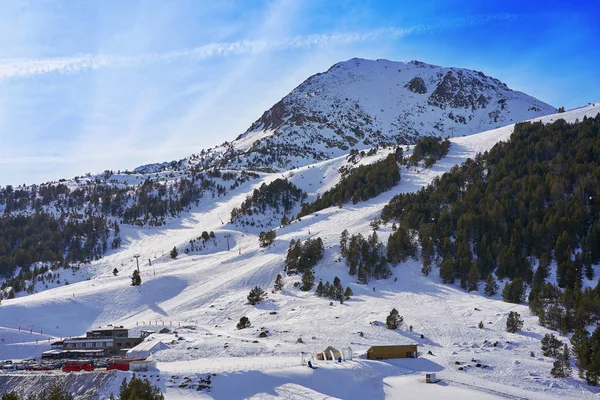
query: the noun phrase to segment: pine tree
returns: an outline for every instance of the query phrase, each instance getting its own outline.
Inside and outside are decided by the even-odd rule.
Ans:
[[[403,323],[403,318],[395,308],[394,307],[386,319],[386,325],[388,329],[395,330],[399,328]]]
[[[259,286],[255,286],[250,292],[247,297],[249,304],[254,305],[258,304],[266,298],[267,296],[266,292],[261,288]]]
[[[476,263],[472,263],[468,274],[467,289],[468,292],[475,291],[479,290],[478,289],[479,283],[479,272],[477,268]]]
[[[170,257],[173,259],[175,259],[178,255],[178,251],[176,247],[174,246],[170,253]]]
[[[498,289],[498,285],[496,281],[491,272],[487,274],[487,277],[485,282],[485,286],[484,291],[485,295],[489,297],[493,296],[497,293]]]
[[[303,272],[302,277],[302,283],[301,290],[305,291],[309,291],[313,288],[315,279],[314,273],[312,269],[313,268],[308,268]]]
[[[164,397],[161,392],[159,387],[153,385],[146,379],[140,379],[134,374],[128,384],[125,377],[120,387],[118,400],[140,399],[155,400],[164,400]],[[62,399],[62,397],[51,397],[54,399]]]
[[[250,326],[251,324],[250,320],[245,316],[242,316],[236,326],[238,330],[244,329]]]
[[[133,271],[132,280],[131,286],[137,286],[141,285],[142,282],[141,277],[137,269]]]
[[[341,233],[340,242],[340,250],[342,257],[347,258],[349,233],[347,229],[346,229]]]
[[[259,243],[260,247],[270,247],[271,245],[274,241],[276,237],[276,233],[273,229],[269,231],[265,232],[264,231],[259,233]]]
[[[567,344],[564,344],[563,349],[564,350],[557,355],[557,360],[553,363],[553,367],[551,371],[552,376],[556,378],[563,378],[571,376],[572,370],[570,363],[570,354],[569,349]]]
[[[484,329],[484,325],[482,321],[480,321],[478,325],[479,330],[480,329]]]
[[[345,288],[344,296],[346,300],[350,299],[351,296],[353,296],[353,293],[350,287],[349,286]]]
[[[579,372],[579,377],[583,379],[585,376],[585,371],[588,365],[590,352],[591,352],[589,344],[589,332],[584,328],[576,328],[574,331],[570,341],[575,359],[575,364]]]
[[[586,381],[591,385],[598,385],[600,378],[600,351],[596,351],[591,355],[590,359],[585,376]]]
[[[541,348],[544,356],[549,357],[558,357],[559,351],[563,344],[554,334],[546,334],[541,341]]]
[[[318,297],[323,297],[324,295],[324,286],[322,282],[323,281],[319,281],[318,286],[317,284],[316,292],[315,292]]]
[[[563,347],[563,351],[560,357],[560,359],[563,363],[563,369],[565,373],[565,377],[570,377],[572,374],[572,368],[570,362],[570,356],[571,356],[568,345],[564,343]]]
[[[274,286],[274,290],[277,291],[281,291],[283,288],[284,282],[281,274],[278,274],[275,281]]]
[[[359,264],[358,268],[357,281],[359,283],[364,284],[368,283],[368,275],[366,267],[362,264]]]
[[[116,276],[117,276],[119,271],[118,270],[116,267],[113,269],[113,275]]]
[[[442,282],[445,283],[454,283],[454,269],[453,260],[449,257],[443,260],[440,266],[440,277],[442,278]]]
[[[521,330],[523,325],[523,321],[520,317],[520,314],[516,312],[512,311],[508,315],[506,323],[506,328],[507,332],[514,333],[515,333]]]
[[[507,283],[503,289],[502,294],[503,301],[511,303],[519,304],[525,300],[525,288],[523,282],[521,278],[515,278],[509,283]]]

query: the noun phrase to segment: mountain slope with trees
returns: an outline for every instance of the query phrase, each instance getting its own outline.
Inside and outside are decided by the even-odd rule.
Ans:
[[[420,191],[396,196],[383,210],[381,216],[383,220],[398,220],[403,228],[417,232],[420,238],[431,241],[430,253],[440,262],[440,275],[445,282],[459,281],[464,290],[493,273],[499,279],[509,278],[513,282],[505,287],[502,295],[506,301],[518,303],[525,299],[524,283],[531,285],[530,306],[544,325],[568,332],[600,319],[600,303],[594,291],[582,291],[584,278],[594,279],[593,265],[600,264],[600,188],[597,183],[600,179],[600,115],[574,123],[558,120],[550,125],[539,122],[517,124],[509,141],[499,143],[490,150],[458,166]],[[553,265],[557,286],[547,282]]]

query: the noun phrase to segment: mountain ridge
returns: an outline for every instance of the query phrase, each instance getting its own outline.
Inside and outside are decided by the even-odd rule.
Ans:
[[[351,149],[360,150],[375,146],[406,144],[413,144],[422,136],[454,137],[475,133],[556,112],[555,108],[522,92],[512,90],[504,83],[479,71],[450,67],[442,67],[417,61],[402,62],[353,58],[333,65],[327,71],[312,75],[269,109],[235,140],[216,147],[201,155],[221,168],[245,168],[261,170],[283,170],[290,166],[299,166],[341,155]]]

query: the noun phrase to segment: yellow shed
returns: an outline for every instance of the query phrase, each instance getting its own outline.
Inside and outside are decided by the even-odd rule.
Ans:
[[[405,358],[417,358],[418,355],[417,350],[417,344],[411,345],[400,345],[378,346],[373,346],[367,350],[367,359],[382,359]]]

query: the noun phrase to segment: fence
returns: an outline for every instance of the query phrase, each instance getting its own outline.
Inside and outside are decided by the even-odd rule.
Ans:
[[[154,320],[145,320],[143,321],[136,321],[136,326],[158,326],[181,327],[182,323],[178,321],[174,321]]]

